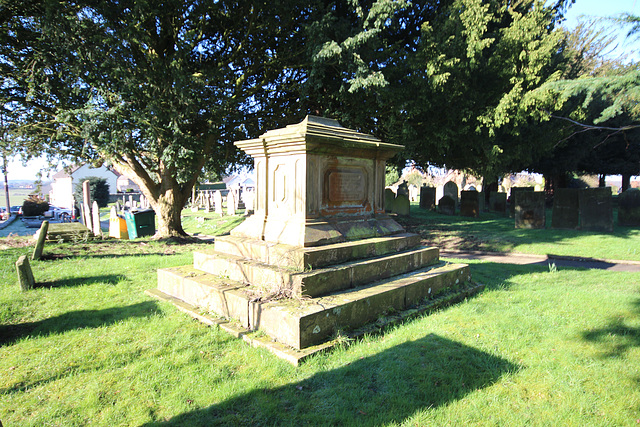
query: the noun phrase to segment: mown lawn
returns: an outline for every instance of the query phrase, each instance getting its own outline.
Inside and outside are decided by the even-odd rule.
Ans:
[[[547,210],[547,223],[545,229],[515,229],[515,222],[513,218],[495,213],[482,212],[479,218],[474,218],[446,215],[421,209],[415,203],[411,207],[411,217],[397,219],[408,230],[419,234],[430,244],[451,249],[527,253],[531,254],[571,256],[587,258],[640,261],[640,228],[618,226],[615,220],[613,233],[592,231],[556,229],[551,228],[551,210]]]
[[[486,290],[474,298],[320,354],[296,368],[261,349],[254,349],[214,327],[203,326],[169,304],[148,298],[142,291],[156,286],[156,269],[190,263],[192,251],[201,244],[177,245],[145,239],[47,245],[45,260],[31,262],[40,288],[20,293],[13,265],[20,254],[31,254],[31,247],[20,247],[21,238],[4,239],[0,259],[0,419],[4,426],[101,425],[438,425],[638,425],[640,416],[640,274],[484,263],[472,263],[473,279],[487,285]]]

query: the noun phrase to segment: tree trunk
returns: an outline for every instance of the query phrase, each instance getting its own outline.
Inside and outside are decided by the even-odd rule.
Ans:
[[[168,189],[165,193],[159,195],[158,199],[149,199],[152,207],[157,217],[157,229],[155,237],[159,238],[178,237],[186,237],[187,235],[182,226],[181,221],[181,213],[188,197],[189,192],[187,190],[186,194],[181,194],[178,189]]]
[[[630,187],[631,174],[623,174],[622,177],[622,184],[621,191],[623,192],[629,189]]]

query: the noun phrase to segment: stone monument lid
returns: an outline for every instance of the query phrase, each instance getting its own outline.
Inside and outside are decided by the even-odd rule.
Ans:
[[[256,139],[238,141],[234,144],[252,156],[268,153],[269,154],[302,152],[325,153],[329,154],[335,149],[339,149],[342,153],[345,148],[381,153],[385,153],[385,158],[390,157],[402,150],[405,146],[395,144],[385,143],[376,137],[355,131],[344,127],[336,120],[328,118],[308,115],[303,121],[297,124],[289,125],[283,128],[268,131]]]

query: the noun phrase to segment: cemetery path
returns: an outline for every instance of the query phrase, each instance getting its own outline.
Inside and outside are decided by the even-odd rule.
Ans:
[[[640,262],[635,261],[613,260],[605,260],[590,258],[558,256],[556,255],[538,255],[514,253],[483,252],[473,251],[440,250],[441,258],[445,259],[449,258],[484,261],[509,264],[550,266],[574,268],[597,269],[615,271],[640,272]]]

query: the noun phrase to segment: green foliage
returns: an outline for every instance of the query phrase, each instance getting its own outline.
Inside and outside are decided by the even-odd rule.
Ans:
[[[106,179],[98,177],[92,176],[83,179],[83,182],[87,180],[89,181],[91,200],[96,201],[99,207],[102,208],[107,206],[109,202],[110,189]],[[75,184],[74,197],[77,202],[81,202],[83,199],[83,183],[81,182]]]
[[[398,171],[396,167],[389,165],[386,166],[385,182],[385,186],[390,186],[396,183],[400,178],[399,172]]]
[[[28,217],[29,216],[39,216],[44,214],[49,208],[49,204],[43,199],[37,195],[31,195],[26,199],[24,201],[22,207],[23,215]]]

